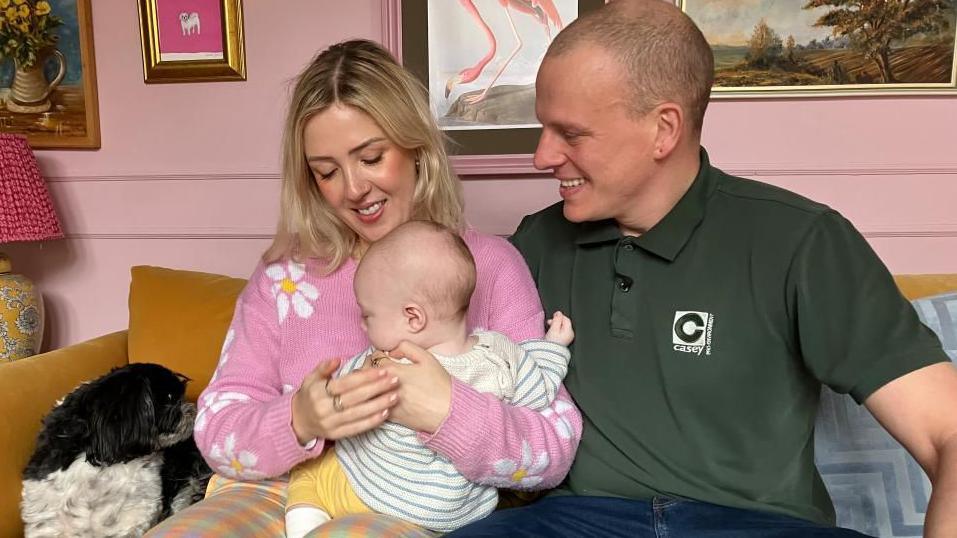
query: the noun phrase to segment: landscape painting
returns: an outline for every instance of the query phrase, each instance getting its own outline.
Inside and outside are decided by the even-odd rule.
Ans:
[[[678,4],[700,27],[715,53],[715,96],[779,95],[786,93],[797,95],[814,95],[900,93],[944,93],[956,90],[955,60],[957,13],[954,0],[679,0]]]

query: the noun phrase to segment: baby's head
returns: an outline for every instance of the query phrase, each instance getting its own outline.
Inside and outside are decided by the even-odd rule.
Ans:
[[[363,327],[373,345],[378,349],[391,350],[402,340],[408,340],[427,349],[448,340],[467,336],[465,321],[470,300],[475,287],[476,273],[474,260],[467,246],[457,233],[441,225],[426,221],[411,221],[401,225],[370,246],[363,256],[356,271],[354,284],[355,294],[363,315]]]

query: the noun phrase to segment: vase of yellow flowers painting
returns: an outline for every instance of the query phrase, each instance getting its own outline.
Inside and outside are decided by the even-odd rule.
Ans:
[[[63,20],[51,13],[50,3],[45,0],[0,0],[0,52],[4,58],[11,58],[15,65],[14,77],[6,102],[7,109],[13,112],[30,113],[43,113],[51,108],[50,95],[64,77],[66,70],[66,61],[64,56],[56,47],[58,37],[54,32],[55,28],[61,25]],[[46,63],[56,59],[57,65],[55,74],[49,80],[45,71]]]

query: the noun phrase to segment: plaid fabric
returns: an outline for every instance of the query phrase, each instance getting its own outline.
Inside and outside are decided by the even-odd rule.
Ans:
[[[245,482],[214,475],[209,484],[206,499],[180,512],[149,531],[146,536],[150,538],[248,537],[281,538],[285,537],[284,512],[286,497],[286,480],[267,480],[256,482]],[[383,515],[368,514],[339,518],[322,526],[308,536],[315,538],[320,537],[341,538],[350,537],[419,538],[431,537],[436,535],[409,523]]]
[[[196,537],[272,537],[281,538],[285,536],[284,521],[284,512],[286,493],[286,482],[279,480],[267,480],[256,482],[241,482],[214,475],[209,484],[206,499],[182,511],[150,530],[146,535],[151,538]]]
[[[365,537],[398,538],[430,538],[438,535],[407,522],[392,517],[379,514],[361,514],[335,519],[328,523],[323,525],[308,535],[307,538],[342,538]]]

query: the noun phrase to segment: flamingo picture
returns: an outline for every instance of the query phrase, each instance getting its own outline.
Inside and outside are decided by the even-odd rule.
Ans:
[[[553,25],[556,33],[563,28],[562,20],[552,0],[498,0],[498,4],[504,11],[517,44],[479,95],[469,95],[463,99],[470,104],[477,103],[485,99],[486,95],[524,45],[512,17],[512,10],[531,16],[542,26],[549,41],[551,41]],[[473,65],[463,69],[447,81],[445,89],[445,96],[447,99],[455,85],[474,82],[496,55],[497,49],[496,36],[474,4],[473,0],[458,0],[482,30],[487,39],[489,47],[488,52]]]

